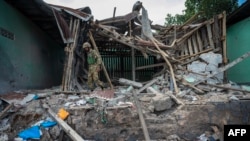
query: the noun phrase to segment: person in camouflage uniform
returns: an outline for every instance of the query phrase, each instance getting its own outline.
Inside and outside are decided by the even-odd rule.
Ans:
[[[88,73],[88,79],[87,83],[90,89],[93,91],[94,87],[94,82],[97,86],[98,84],[103,90],[103,82],[99,80],[98,74],[101,69],[101,58],[97,52],[95,51],[97,50],[92,49],[90,44],[87,42],[86,41],[83,45],[83,49],[87,52],[87,62],[89,66]]]

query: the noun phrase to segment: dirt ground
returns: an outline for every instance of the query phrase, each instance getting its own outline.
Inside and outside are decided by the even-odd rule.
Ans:
[[[84,139],[101,141],[112,140],[130,141],[139,140],[144,140],[144,134],[136,107],[134,103],[135,102],[131,94],[121,94],[118,92],[120,88],[116,88],[113,99],[108,100],[101,97],[90,97],[90,94],[74,94],[52,93],[43,97],[31,100],[22,105],[15,105],[2,119],[0,132],[3,139],[14,140],[18,138],[18,133],[42,120],[54,119],[47,111],[47,109],[42,105],[46,104],[56,113],[62,108],[69,112],[69,116],[64,121]],[[182,141],[200,140],[199,137],[203,134],[210,138],[216,134],[219,140],[223,140],[223,126],[227,124],[250,124],[249,120],[250,108],[248,100],[232,99],[232,96],[241,97],[246,97],[248,96],[240,92],[227,91],[227,92],[222,91],[220,92],[209,92],[204,95],[199,95],[190,93],[184,95],[178,94],[177,98],[182,101],[185,105],[180,106],[172,100],[172,104],[168,105],[168,109],[160,111],[152,110],[152,99],[156,96],[153,94],[142,94],[138,95],[139,101],[149,134],[151,140]],[[72,140],[59,124],[47,129],[41,128],[42,134],[40,140],[53,140],[58,141],[63,140]],[[119,96],[123,96],[119,102],[111,101]],[[8,105],[6,101],[2,100],[2,106]],[[28,95],[34,92],[30,91]],[[110,106],[106,103],[112,103]],[[78,101],[82,101],[81,105]],[[24,95],[27,97],[27,93]]]

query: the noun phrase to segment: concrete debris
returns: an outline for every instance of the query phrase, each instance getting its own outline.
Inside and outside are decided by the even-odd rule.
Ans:
[[[230,97],[229,100],[230,101],[238,101],[239,99],[235,96],[234,95]]]
[[[154,108],[154,111],[162,111],[166,110],[171,109],[174,104],[174,103],[170,97],[166,95],[156,95],[156,96],[152,98],[151,104]]]
[[[250,86],[244,85],[241,86],[241,87],[243,90],[250,91]]]
[[[55,120],[57,124],[47,130],[42,128],[41,140],[72,140],[76,141],[89,140],[97,140],[101,141],[112,140],[157,140],[178,141],[195,140],[204,141],[221,139],[219,130],[226,124],[250,124],[250,122],[241,117],[249,117],[250,105],[250,98],[245,95],[250,93],[250,86],[232,83],[224,84],[224,71],[250,56],[249,52],[226,65],[226,46],[225,33],[226,13],[215,15],[213,19],[196,23],[193,18],[183,25],[166,26],[152,25],[145,9],[140,1],[135,6],[133,11],[123,16],[115,16],[111,18],[98,21],[93,21],[91,14],[83,13],[84,9],[74,9],[53,5],[52,9],[57,24],[64,40],[67,45],[65,49],[66,58],[64,68],[62,85],[51,89],[18,91],[0,95],[0,107],[4,116],[0,116],[0,140],[17,140],[18,133],[29,127],[36,126],[40,127],[43,121],[50,119]],[[100,54],[98,47],[103,44],[102,51],[109,50],[112,54],[113,48],[117,54],[120,49],[131,48],[131,54],[132,80],[124,78],[110,77],[103,62],[100,63],[110,87],[103,86],[88,90],[85,79],[80,76],[87,74],[85,63],[86,56],[79,57],[82,43],[90,39],[93,48]],[[152,57],[155,64],[149,64],[145,66],[136,66],[134,49],[145,58]],[[149,69],[153,79],[143,83],[135,76],[136,70]],[[118,69],[124,69],[124,62],[116,62],[117,68],[110,67],[114,73]],[[138,19],[141,7],[143,11],[143,23]],[[206,133],[211,125],[217,125],[212,132]],[[67,116],[61,116],[60,112],[55,114],[62,109],[67,112]],[[155,35],[151,33],[151,28],[157,31]],[[83,74],[79,75],[81,71],[80,67],[84,67]],[[12,104],[12,108],[5,108]],[[67,39],[65,35],[71,35]],[[130,53],[130,49],[125,51]],[[121,53],[120,57],[125,56]]]
[[[120,78],[119,81],[121,84],[129,85],[130,87],[130,85],[136,87],[141,88],[143,85],[141,83],[129,80],[128,79]]]
[[[0,134],[0,140],[3,141],[9,141],[8,135],[5,133],[4,134]]]
[[[3,119],[0,121],[0,132],[2,132],[10,129],[10,126],[9,119],[7,118]]]
[[[202,73],[206,71],[206,68],[207,64],[199,61],[195,61],[193,62],[189,65],[187,66],[188,70],[199,73]]]
[[[187,65],[187,68],[189,72],[191,71],[191,73],[188,74],[183,77],[188,81],[188,82],[193,83],[203,79],[207,77],[206,76],[213,74],[219,71],[219,69],[218,67],[221,62],[222,64],[222,58],[221,54],[216,54],[212,52],[208,52],[210,53],[205,53],[200,55],[199,57],[206,63],[198,61],[193,61],[191,64]],[[207,83],[211,84],[222,83],[223,77],[223,73],[220,73],[216,75],[215,74],[214,78],[209,78],[207,81]]]
[[[181,141],[180,137],[178,135],[174,134],[175,135],[171,135],[167,137],[167,141]]]
[[[134,100],[130,92],[136,91],[141,88],[135,88],[120,86],[116,86],[113,99],[105,99],[101,97],[91,97],[91,94],[69,95],[71,94],[56,94],[48,95],[47,98],[30,100],[25,106],[14,113],[8,113],[8,122],[2,125],[7,128],[0,131],[4,133],[11,130],[16,131],[9,134],[7,134],[9,139],[13,139],[17,137],[18,132],[33,125],[37,125],[38,121],[44,120],[48,120],[48,117],[53,118],[53,116],[49,115],[43,107],[41,110],[41,103],[47,103],[50,107],[51,112],[55,112],[64,107],[69,113],[69,115],[64,122],[82,137],[93,140],[97,137],[103,138],[100,140],[110,139],[112,132],[112,139],[117,140],[120,138],[125,139],[132,138],[135,132],[137,136],[136,139],[143,139],[143,135],[138,117]],[[217,102],[223,105],[230,101],[230,98],[238,98],[238,100],[227,104],[236,104],[241,101],[242,98],[247,98],[242,92],[234,96],[235,91],[220,92],[210,89],[210,91],[203,95],[198,95],[190,88],[182,87],[182,90],[174,97],[184,103],[183,108],[176,108],[176,101],[169,95],[174,95],[173,92],[169,91],[164,92],[164,87],[161,87],[162,83],[158,82],[154,84],[158,88],[158,92],[152,87],[147,88],[149,93],[141,93],[138,97],[141,108],[150,136],[153,140],[160,139],[181,141],[188,138],[194,141],[198,135],[200,140],[208,139],[212,138],[215,139],[220,137],[220,134],[211,133],[207,136],[201,135],[208,129],[204,127],[204,130],[196,130],[193,127],[198,126],[205,123],[209,123],[206,115],[213,114],[214,122],[220,124],[221,119],[225,114],[220,115],[220,110],[212,103]],[[61,125],[59,124],[52,127],[47,131],[43,131],[41,138],[56,140],[60,137],[63,131]],[[195,135],[187,136],[186,135],[191,129],[188,128],[187,123],[191,126],[193,132],[195,130]],[[65,131],[64,138],[73,138],[72,135],[67,135]],[[201,107],[206,108],[215,107],[212,109],[202,111]],[[127,90],[132,89],[128,92],[120,93],[121,89]],[[181,129],[177,134],[174,129],[178,127]],[[74,106],[64,106],[68,103],[75,104]],[[153,136],[154,132],[150,130],[158,131],[160,132]],[[193,105],[197,105],[197,109],[193,109]],[[223,86],[229,86],[232,84],[226,84]],[[249,109],[244,109],[237,107],[241,110],[247,110]],[[213,113],[207,113],[204,111],[210,111]],[[226,106],[231,108],[237,106]],[[233,117],[232,112],[229,117]],[[100,136],[104,134],[110,136]],[[194,120],[193,115],[197,116]],[[29,113],[38,113],[31,115]],[[15,123],[19,128],[15,127]],[[170,129],[172,130],[166,130],[165,128]]]

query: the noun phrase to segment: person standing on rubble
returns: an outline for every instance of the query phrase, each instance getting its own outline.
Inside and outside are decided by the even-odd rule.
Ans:
[[[88,77],[87,84],[90,90],[93,91],[94,87],[94,82],[97,86],[98,84],[102,89],[102,90],[104,89],[104,85],[102,81],[99,80],[98,74],[101,69],[101,58],[97,52],[95,51],[97,50],[92,49],[90,44],[87,42],[86,41],[83,45],[83,50],[87,52],[87,61],[89,69],[88,70]]]

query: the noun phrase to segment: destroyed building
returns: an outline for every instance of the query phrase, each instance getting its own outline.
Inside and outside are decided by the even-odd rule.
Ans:
[[[76,9],[55,5],[48,4],[40,0],[29,1],[25,0],[5,0],[0,2],[1,11],[10,11],[6,13],[0,12],[0,16],[6,20],[0,20],[0,28],[1,32],[0,41],[2,72],[0,76],[1,100],[1,114],[0,140],[54,140],[58,141],[71,140],[77,141],[86,140],[122,140],[130,141],[139,140],[155,140],[178,141],[196,140],[200,141],[207,140],[223,140],[223,131],[224,125],[233,124],[249,124],[250,107],[248,103],[250,90],[247,78],[243,83],[230,81],[226,72],[242,62],[246,64],[250,53],[246,49],[234,58],[227,55],[227,48],[232,46],[227,44],[227,37],[233,38],[234,36],[227,32],[227,21],[232,33],[237,23],[241,20],[248,20],[249,14],[238,19],[236,15],[249,9],[250,2],[247,2],[227,19],[226,12],[219,14],[208,20],[196,21],[197,14],[182,25],[165,26],[152,24],[147,11],[142,2],[135,3],[131,12],[120,16],[113,15],[113,17],[99,20],[94,19],[90,7]],[[82,44],[87,40],[102,58],[102,70],[99,75],[102,80],[108,84],[103,91],[97,86],[94,91],[89,91],[86,84],[88,71],[87,72],[86,54],[82,49]]]

